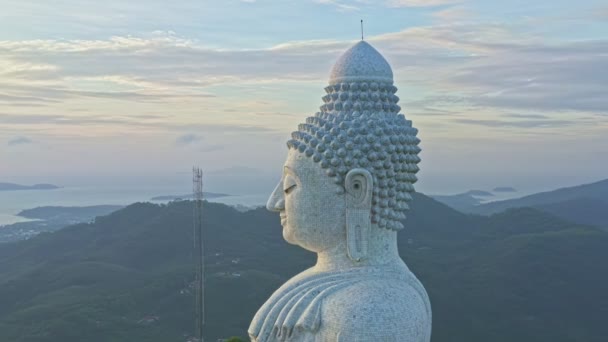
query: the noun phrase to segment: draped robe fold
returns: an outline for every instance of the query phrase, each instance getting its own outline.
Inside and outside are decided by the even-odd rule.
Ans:
[[[334,293],[361,282],[380,279],[403,282],[413,288],[425,301],[428,318],[432,313],[426,292],[416,277],[408,270],[396,270],[391,268],[377,267],[359,267],[344,271],[308,274],[305,272],[293,278],[276,291],[257,312],[248,330],[252,342],[269,342],[294,340],[301,341],[315,341],[314,336],[319,330],[322,323],[321,310],[323,299]]]

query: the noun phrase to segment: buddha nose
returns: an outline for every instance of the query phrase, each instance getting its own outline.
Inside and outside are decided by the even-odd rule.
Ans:
[[[282,182],[279,182],[270,196],[267,202],[266,206],[267,210],[277,212],[283,210],[284,210],[284,206],[285,204],[282,187]]]

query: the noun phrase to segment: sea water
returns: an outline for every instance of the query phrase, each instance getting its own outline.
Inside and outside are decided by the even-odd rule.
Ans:
[[[34,190],[0,191],[0,226],[29,220],[17,215],[21,210],[44,206],[81,206],[104,205],[127,205],[137,202],[146,202],[161,203],[169,201],[151,201],[152,197],[167,195],[175,195],[188,193],[189,189],[172,186],[143,186],[139,187],[111,186],[84,186],[80,187],[67,187],[51,190]],[[260,206],[265,204],[268,194],[252,195],[234,195],[210,199],[210,201],[234,205],[242,205],[250,207]]]

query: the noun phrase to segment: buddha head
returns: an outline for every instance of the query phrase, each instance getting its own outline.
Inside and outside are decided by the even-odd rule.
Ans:
[[[417,131],[400,111],[391,68],[384,58],[367,42],[361,41],[345,52],[334,65],[320,111],[300,125],[287,142],[288,152],[282,179],[268,200],[267,209],[280,212],[283,235],[287,242],[298,245],[313,252],[321,252],[347,239],[349,257],[358,260],[365,257],[366,240],[369,235],[382,230],[397,231],[404,228],[402,222],[409,207],[420,160]]]

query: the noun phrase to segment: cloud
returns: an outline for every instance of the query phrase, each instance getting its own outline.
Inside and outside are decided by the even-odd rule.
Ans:
[[[488,120],[466,119],[453,119],[452,122],[469,125],[473,125],[496,128],[547,128],[569,126],[577,124],[574,120],[521,120],[517,121],[507,120]]]
[[[448,5],[458,3],[464,0],[389,0],[386,4],[390,7],[431,7],[444,5]]]
[[[458,116],[462,114],[461,112],[452,110],[439,109],[430,107],[422,106],[423,107],[419,107],[414,110],[408,110],[407,113],[408,117],[410,115],[419,116],[417,115],[424,116]]]
[[[347,4],[342,1],[332,0],[314,0],[315,3],[326,5],[331,5],[336,7],[338,11],[346,12],[353,11],[359,11],[360,9],[359,7]]]
[[[608,21],[608,6],[603,6],[605,7],[599,7],[594,9],[591,15],[592,17],[593,18],[602,21]]]
[[[86,126],[100,126],[122,128],[122,127],[139,128],[152,128],[168,132],[187,132],[196,131],[200,134],[186,133],[177,137],[175,141],[175,145],[184,145],[193,144],[202,141],[206,135],[213,134],[218,134],[227,136],[236,135],[264,134],[265,135],[276,132],[276,130],[270,127],[258,126],[243,124],[216,124],[186,123],[170,120],[166,120],[172,116],[167,115],[151,114],[140,114],[118,115],[109,116],[107,115],[63,115],[41,114],[12,114],[0,113],[0,127],[5,126],[11,127],[18,126],[32,126],[49,125],[83,127]]]
[[[206,153],[208,152],[212,152],[222,150],[226,147],[224,145],[216,144],[206,144],[204,145],[197,150],[200,152]]]
[[[107,116],[109,115],[64,115],[42,114],[12,114],[0,113],[0,125],[60,125],[75,126],[98,125],[115,125],[122,126],[126,125],[141,126],[150,126],[163,125],[165,122],[155,122],[160,116],[154,115],[150,116],[142,115],[127,115],[123,116],[115,115]]]
[[[325,40],[295,41],[257,49],[219,49],[209,47],[198,41],[179,37],[171,33],[158,33],[147,37],[114,37],[104,40],[52,40],[0,41],[0,64],[11,66],[13,72],[0,80],[0,103],[16,106],[53,106],[76,99],[119,100],[129,102],[163,104],[223,100],[224,104],[215,103],[218,112],[227,113],[228,101],[242,100],[243,96],[263,98],[260,85],[271,86],[278,90],[325,79],[332,63],[352,42]],[[512,27],[498,23],[448,22],[369,37],[369,41],[385,55],[393,67],[396,82],[426,90],[418,95],[417,104],[410,98],[404,103],[420,113],[424,108],[460,112],[455,106],[538,112],[565,111],[605,112],[608,107],[608,74],[597,70],[608,70],[608,40],[548,42],[544,38],[514,31]],[[264,108],[270,113],[287,112],[286,108]],[[421,1],[401,1],[401,5],[423,5]],[[243,91],[247,87],[255,87],[256,93]],[[439,5],[438,0],[424,3]]]
[[[28,144],[32,144],[33,142],[32,140],[28,138],[23,136],[19,136],[11,139],[8,141],[8,145],[11,146],[23,145]]]
[[[261,170],[256,168],[245,166],[236,165],[238,166],[231,166],[231,167],[214,170],[209,171],[209,174],[224,175],[229,175],[235,177],[247,176],[256,175],[261,175],[265,173]]]
[[[471,20],[475,17],[472,11],[466,8],[459,6],[452,6],[432,13],[432,16],[440,22],[443,23],[456,23]]]
[[[591,41],[580,43],[567,43],[560,45],[523,45],[511,47],[503,47],[497,46],[492,58],[485,58],[479,62],[462,68],[447,80],[450,84],[468,87],[477,93],[469,99],[481,106],[554,111],[570,110],[595,112],[605,111],[608,106],[608,99],[605,95],[608,91],[608,75],[597,70],[608,70],[608,60],[604,57],[608,52],[608,41]]]
[[[2,75],[0,101],[10,104],[63,102],[73,98],[94,98],[144,102],[159,102],[169,100],[192,100],[215,97],[207,88],[218,85],[240,85],[252,83],[276,82],[280,80],[315,80],[324,76],[316,66],[325,65],[328,70],[332,55],[347,48],[345,42],[290,43],[258,50],[230,50],[209,48],[197,42],[169,35],[144,38],[132,37],[113,37],[107,40],[56,40],[0,41],[0,64],[13,65],[51,65],[44,69],[45,75],[40,75],[40,68],[19,67],[19,72]],[[311,53],[310,45],[323,48],[317,53]]]
[[[545,115],[535,114],[504,114],[503,117],[513,118],[524,119],[549,119],[549,117]]]
[[[176,138],[175,143],[176,146],[185,147],[196,147],[196,151],[205,153],[212,152],[224,149],[225,147],[224,145],[211,143],[204,143],[205,139],[202,135],[198,134],[191,133],[187,133],[179,136]]]
[[[28,95],[23,96],[19,95],[14,95],[0,94],[0,104],[5,104],[13,106],[30,106],[35,107],[40,106],[44,106],[51,103],[58,103],[59,101],[54,100],[41,97],[34,96]]]
[[[404,77],[408,85],[428,88],[452,98],[460,98],[463,105],[504,110],[512,109],[550,112],[565,111],[605,112],[608,107],[608,74],[597,71],[608,69],[608,40],[555,42],[548,44],[545,39],[513,33],[506,26],[496,25],[465,24],[415,28],[376,37],[378,43],[386,53],[394,67],[397,80]],[[436,103],[438,99],[433,95],[426,95],[421,102]],[[419,78],[415,75],[425,75]]]
[[[180,136],[176,139],[175,143],[180,146],[189,145],[201,142],[204,138],[201,136],[196,134],[188,133],[190,134],[185,134]]]

